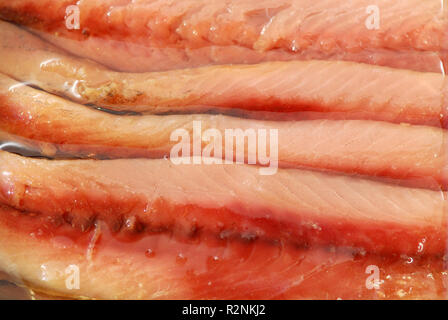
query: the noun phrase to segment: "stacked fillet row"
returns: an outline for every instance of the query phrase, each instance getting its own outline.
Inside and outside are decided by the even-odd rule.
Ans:
[[[53,294],[97,298],[263,299],[338,298],[446,298],[446,268],[443,262],[447,244],[446,193],[448,183],[446,113],[448,91],[443,64],[448,48],[447,19],[439,1],[379,1],[385,33],[366,29],[360,17],[368,2],[360,0],[350,2],[290,0],[238,1],[138,1],[43,1],[0,1],[0,24],[0,140],[19,155],[0,150],[0,268],[34,289]],[[251,129],[278,130],[278,153],[272,155],[279,168],[273,176],[259,175],[260,162],[250,164],[177,165],[167,159],[175,143],[169,138],[172,132],[181,128],[193,136],[193,122],[201,122],[202,130]],[[77,292],[65,288],[64,269],[69,265],[77,265],[85,276]],[[67,30],[63,23],[66,6],[76,4],[81,9],[81,30]],[[366,289],[366,266],[377,265],[385,279],[377,291]],[[257,155],[245,145],[244,163]],[[324,28],[323,20],[331,17],[335,29]],[[26,153],[40,156],[36,159],[22,156]]]

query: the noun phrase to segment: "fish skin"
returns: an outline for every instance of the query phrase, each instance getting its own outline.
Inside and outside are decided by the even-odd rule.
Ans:
[[[42,152],[46,156],[104,157],[108,158],[141,157],[156,158],[169,157],[172,149],[180,141],[171,139],[171,134],[178,129],[184,129],[190,136],[190,150],[191,156],[193,151],[193,121],[200,122],[203,134],[207,129],[217,129],[222,135],[222,158],[229,158],[225,153],[225,129],[254,130],[256,135],[260,128],[266,130],[268,137],[270,130],[278,130],[278,156],[271,154],[273,162],[277,160],[280,167],[304,167],[408,180],[423,179],[429,185],[438,189],[445,186],[448,181],[446,154],[447,134],[443,129],[424,126],[400,125],[377,121],[359,120],[329,120],[325,119],[304,121],[271,121],[244,119],[220,115],[170,115],[118,116],[85,107],[19,83],[5,76],[0,75],[0,130],[36,142],[38,148],[43,143]],[[259,160],[257,147],[253,150],[245,143],[245,164],[251,156]],[[270,152],[273,141],[267,140],[266,151]],[[235,160],[237,143],[235,141],[233,156]],[[202,141],[202,151],[209,143]]]
[[[380,11],[380,25],[378,30],[368,30],[365,24],[370,14],[365,10],[373,4],[367,0],[354,0],[349,2],[333,1],[291,0],[233,1],[229,2],[202,0],[124,2],[120,0],[112,0],[99,2],[66,0],[37,2],[28,0],[11,1],[3,0],[0,4],[0,18],[35,28],[41,36],[75,54],[103,62],[116,70],[137,72],[194,67],[212,64],[258,63],[263,61],[305,59],[339,59],[370,63],[399,64],[393,57],[395,51],[407,52],[411,55],[420,50],[437,53],[448,50],[448,43],[446,39],[447,21],[442,2],[438,0],[418,1],[394,1],[382,0],[375,2]],[[68,30],[65,25],[66,7],[75,3],[80,10],[80,30]],[[410,60],[407,67],[413,68]],[[431,63],[431,68],[438,67]]]
[[[48,223],[38,215],[21,213],[11,208],[0,205],[0,268],[6,270],[21,282],[35,290],[60,296],[106,299],[413,299],[446,299],[446,291],[444,284],[446,277],[441,259],[435,258],[414,258],[414,262],[409,264],[407,258],[391,258],[366,254],[362,255],[338,249],[332,251],[317,247],[312,249],[296,248],[283,244],[266,244],[259,240],[247,242],[222,240],[211,237],[184,240],[162,234],[154,235],[148,234],[130,239],[122,239],[101,223],[97,229],[82,233],[63,227],[57,229],[49,228]],[[368,275],[365,268],[370,265],[379,266],[381,283],[379,290],[368,290],[365,285]],[[80,286],[78,290],[69,290],[66,285],[68,275],[65,271],[69,265],[79,266]],[[96,237],[95,232],[99,234],[101,240],[89,246]],[[150,248],[153,254],[149,256],[144,253]],[[184,254],[181,261],[179,253]]]
[[[410,188],[352,177],[341,176],[296,169],[281,169],[273,176],[260,176],[256,167],[244,165],[176,165],[166,159],[76,160],[51,160],[26,158],[4,152],[0,152],[0,202],[21,211],[38,213],[48,220],[64,221],[79,231],[89,230],[97,219],[107,222],[112,229],[134,232],[141,230],[163,231],[168,229],[182,236],[189,236],[206,231],[224,238],[242,237],[248,239],[282,240],[303,245],[333,245],[362,248],[368,252],[426,255],[444,253],[446,248],[446,196],[445,192]]]
[[[217,66],[192,69],[138,74],[132,73],[117,73],[91,62],[71,57],[13,25],[3,22],[0,29],[0,54],[4,63],[0,64],[0,71],[18,80],[35,85],[45,90],[68,98],[77,102],[91,104],[113,110],[152,113],[174,112],[181,113],[212,109],[228,113],[240,109],[257,112],[261,111],[290,113],[307,111],[323,113],[344,113],[347,118],[362,118],[438,126],[443,125],[445,116],[443,98],[446,87],[444,76],[436,73],[424,73],[339,61],[310,61],[272,62],[250,66]]]

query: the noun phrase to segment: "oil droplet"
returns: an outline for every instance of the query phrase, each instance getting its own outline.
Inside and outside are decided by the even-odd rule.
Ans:
[[[424,245],[421,241],[418,245],[418,251],[417,249],[418,253],[419,253],[423,252],[424,248]]]
[[[84,81],[76,80],[73,84],[69,90],[73,97],[80,99],[82,98],[79,92],[78,88],[80,83],[81,83]]]
[[[151,249],[147,249],[145,252],[145,256],[148,258],[151,258],[155,256],[155,252]]]
[[[41,271],[41,280],[44,281],[48,281],[48,277],[47,266],[44,264],[43,263],[40,267]]]
[[[297,41],[295,40],[294,39],[291,43],[291,51],[296,52],[298,52],[299,48],[298,47]]]
[[[176,258],[176,262],[181,265],[184,265],[186,263],[187,259],[182,253],[181,254],[180,252]]]

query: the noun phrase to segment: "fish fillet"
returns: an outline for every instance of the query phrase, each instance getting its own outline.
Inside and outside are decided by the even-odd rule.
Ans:
[[[9,272],[19,283],[40,291],[61,296],[107,299],[420,299],[446,299],[446,273],[441,259],[432,258],[422,259],[414,258],[410,264],[408,257],[396,258],[355,254],[338,249],[331,251],[320,248],[308,249],[296,248],[280,243],[266,243],[260,240],[246,241],[233,241],[211,237],[199,237],[183,240],[164,234],[125,237],[112,231],[100,222],[96,228],[84,233],[80,233],[66,226],[51,228],[46,220],[38,215],[20,212],[0,205],[0,268]],[[378,290],[370,290],[366,288],[368,266],[378,266],[380,283]],[[70,277],[79,270],[79,287],[74,287]]]
[[[97,60],[117,70],[137,72],[183,68],[212,64],[247,63],[258,63],[262,61],[308,59],[338,59],[398,66],[404,63],[404,67],[415,68],[412,61],[419,63],[418,51],[437,53],[448,50],[447,21],[442,2],[438,0],[403,0],[397,1],[381,0],[374,3],[368,0],[355,0],[347,2],[335,0],[318,1],[308,0],[244,0],[232,1],[210,0],[158,0],[128,1],[116,0],[100,1],[48,0],[44,1],[18,0],[13,1],[1,0],[0,5],[0,18],[35,28],[42,36],[75,54]],[[66,22],[68,6],[76,4],[80,14],[79,29],[68,30]],[[441,60],[437,61],[426,68],[438,68]],[[395,52],[401,52],[403,59],[399,59]]]
[[[252,111],[291,112],[302,111],[343,113],[346,118],[363,118],[439,126],[443,125],[446,112],[442,93],[446,91],[443,74],[424,73],[346,62],[319,61],[273,62],[251,66],[219,66],[154,73],[135,74],[113,72],[93,63],[70,57],[18,28],[7,23],[0,23],[0,57],[4,60],[0,64],[0,71],[18,80],[29,83],[54,93],[82,103],[92,104],[110,109],[152,113],[200,111],[206,109],[228,110],[241,109]]]
[[[266,52],[262,52],[238,46],[213,47],[204,47],[192,49],[155,48],[137,44],[91,37],[83,41],[69,39],[61,36],[57,33],[40,32],[33,29],[27,29],[31,32],[60,48],[82,58],[86,58],[100,63],[116,71],[138,73],[202,67],[212,65],[241,64],[254,64],[271,61],[323,60],[336,61],[348,61],[408,70],[439,73],[444,74],[448,66],[448,59],[445,51],[441,53],[430,51],[395,51],[387,49],[364,50],[356,52],[331,52],[325,53],[307,50],[299,53],[292,53],[279,49],[270,50]]]
[[[259,164],[269,164],[260,162],[260,150],[261,129],[266,133],[266,156],[270,157],[272,165],[318,168],[344,172],[404,179],[423,179],[439,188],[448,182],[447,155],[447,132],[435,127],[400,125],[377,121],[357,120],[262,121],[218,115],[212,115],[118,116],[85,107],[19,83],[5,76],[0,76],[0,129],[8,133],[44,144],[43,154],[54,156],[59,153],[80,157],[144,157],[157,158],[168,157],[175,146],[182,142],[190,145],[188,152],[179,156],[199,155],[217,157],[234,161],[239,151],[245,163],[252,159]],[[178,130],[184,130],[188,138],[186,142],[173,135]],[[194,138],[200,129],[199,150],[194,154]],[[211,136],[209,142],[205,140],[206,132],[212,128],[221,136]],[[242,140],[234,137],[237,129],[241,129],[241,137],[248,136]],[[226,130],[234,130],[233,135],[226,136]],[[278,140],[270,137],[277,130]],[[195,130],[194,124],[201,128]],[[234,145],[225,147],[230,142]],[[218,153],[221,146],[222,152]]]
[[[281,169],[273,176],[260,176],[256,167],[244,165],[176,165],[168,160],[129,159],[115,160],[50,160],[26,158],[4,152],[0,152],[0,202],[18,210],[37,213],[50,224],[68,223],[76,229],[84,232],[92,228],[97,220],[104,221],[114,230],[162,232],[170,229],[174,234],[186,237],[209,232],[223,238],[263,239],[274,240],[303,245],[335,245],[362,248],[369,252],[411,254],[421,255],[432,254],[444,254],[446,247],[446,194],[439,191],[410,188],[356,178],[292,169]]]

